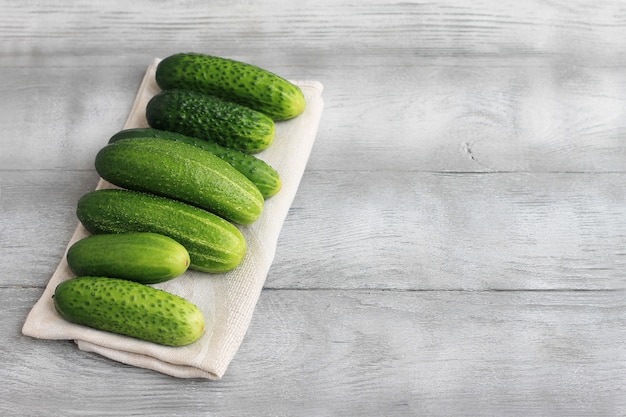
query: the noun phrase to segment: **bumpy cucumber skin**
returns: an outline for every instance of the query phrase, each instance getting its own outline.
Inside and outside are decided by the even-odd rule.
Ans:
[[[110,143],[100,150],[95,159],[95,167],[100,176],[111,183],[124,188],[156,194],[186,202],[207,210],[236,223],[247,225],[257,220],[264,208],[264,198],[256,186],[242,174],[225,161],[211,153],[187,144],[158,138],[129,138]]]
[[[116,278],[84,276],[70,279],[61,283],[56,287],[53,299],[56,311],[67,321],[97,329],[124,335],[167,346],[183,346],[193,343],[201,337],[204,331],[205,319],[201,310],[194,304],[179,296],[136,282]]]
[[[197,53],[180,53],[164,58],[158,65],[156,71],[156,82],[163,89],[186,89],[214,95],[233,101],[264,113],[276,120],[285,120],[293,118],[301,114],[306,106],[304,94],[298,86],[271,72],[250,64],[230,59]]]
[[[264,161],[252,155],[233,149],[222,146],[215,142],[196,138],[172,132],[151,128],[130,128],[118,132],[110,138],[109,143],[112,143],[122,139],[135,138],[147,138],[145,137],[166,139],[180,142],[195,146],[212,153],[227,162],[251,181],[259,189],[265,200],[277,194],[282,189],[282,181],[278,172],[271,166]]]
[[[226,147],[235,149],[252,154],[260,152],[270,146],[275,136],[275,125],[273,120],[264,114],[238,104],[226,101],[220,98],[192,91],[180,90],[165,90],[152,97],[146,107],[146,116],[149,126],[157,129],[175,132],[205,140],[212,140]]]
[[[79,199],[76,212],[78,218],[86,229],[93,234],[104,234],[136,232],[151,232],[165,235],[177,241],[186,248],[190,256],[190,269],[212,273],[220,273],[229,271],[235,268],[243,261],[247,248],[245,238],[239,229],[231,223],[218,216],[197,207],[171,199],[137,191],[117,189],[103,189],[87,193]]]
[[[153,284],[168,281],[181,275],[188,269],[190,262],[189,253],[181,244],[170,238],[159,233],[138,233],[106,234],[88,236],[74,243],[68,250],[66,256],[68,265],[74,274],[78,276],[102,276],[125,279],[147,284]]]

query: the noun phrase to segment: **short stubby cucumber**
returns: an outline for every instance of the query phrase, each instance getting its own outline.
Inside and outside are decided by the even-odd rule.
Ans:
[[[282,183],[280,175],[274,168],[264,161],[252,155],[233,149],[222,146],[215,142],[184,135],[175,132],[171,132],[152,128],[130,128],[118,132],[110,138],[109,144],[122,139],[135,138],[147,138],[145,137],[165,139],[186,143],[200,148],[212,153],[227,162],[251,181],[259,190],[265,199],[267,199],[277,194],[282,187]]]
[[[197,91],[218,96],[247,106],[264,113],[276,120],[285,120],[293,118],[301,114],[306,106],[304,94],[298,86],[271,72],[251,64],[226,58],[196,53],[179,53],[167,57],[159,62],[156,71],[156,81],[163,90],[176,88]]]
[[[61,317],[70,322],[163,345],[176,347],[190,344],[198,340],[204,332],[205,320],[203,313],[196,305],[181,297],[140,283],[121,279],[105,277],[84,276],[67,280],[57,285],[53,298],[55,308]]]
[[[70,246],[66,255],[66,260],[71,271],[78,276],[102,276],[126,279],[146,284],[154,284],[170,280],[181,275],[188,269],[190,262],[190,256],[185,247],[173,239],[164,235],[154,233],[140,232],[130,233],[91,235],[79,240]]]
[[[157,129],[175,132],[194,137],[207,140],[213,140],[224,146],[253,154],[263,151],[273,143],[275,136],[275,123],[271,118],[262,113],[236,103],[202,93],[184,90],[166,90],[157,94],[150,99],[146,107],[146,116],[149,126]]]
[[[252,182],[226,162],[213,154],[185,143],[156,138],[129,138],[110,143],[100,150],[95,159],[96,170],[102,178],[113,184],[124,188],[151,193],[183,201],[207,210],[236,223],[247,225],[257,220],[264,208],[264,198],[258,189]]]
[[[236,226],[224,219],[207,211],[176,200],[136,191],[119,189],[102,189],[87,193],[79,199],[76,212],[78,219],[91,234],[106,234],[136,232],[149,232],[161,234],[170,237],[185,247],[190,256],[190,269],[206,272],[217,273],[229,271],[235,268],[243,261],[247,248],[245,239],[242,233]]]

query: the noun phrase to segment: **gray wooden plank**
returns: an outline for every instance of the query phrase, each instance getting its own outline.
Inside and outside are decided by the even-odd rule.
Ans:
[[[107,65],[85,65],[86,58],[82,57],[61,65],[53,58],[42,62],[40,66],[20,65],[2,70],[7,82],[0,89],[0,93],[6,98],[0,113],[0,127],[5,128],[0,164],[1,169],[93,169],[93,160],[98,149],[106,144],[109,138],[123,126],[146,68],[150,61],[146,61],[144,68],[132,68],[124,67],[113,70]]]
[[[626,189],[621,186],[621,174],[534,174],[522,173],[500,174],[430,174],[399,172],[312,172],[305,176],[284,228],[267,284],[271,287],[334,288],[475,289],[574,289],[625,288],[624,274],[626,230],[624,226]]]
[[[528,2],[506,2],[486,1],[467,3],[448,1],[426,3],[383,0],[353,3],[324,0],[313,4],[287,3],[277,0],[255,3],[240,1],[213,1],[210,8],[200,1],[171,2],[167,7],[153,7],[149,1],[138,1],[130,5],[120,0],[97,4],[84,0],[73,2],[71,6],[62,1],[56,0],[38,4],[4,1],[0,35],[14,54],[42,53],[99,54],[127,54],[142,50],[179,50],[182,45],[193,48],[210,46],[213,50],[282,50],[286,46],[296,49],[386,54],[404,50],[427,56],[463,56],[472,55],[509,56],[560,55],[569,57],[588,53],[591,60],[605,59],[623,63],[622,27],[625,22],[624,4],[619,1],[604,1],[599,5],[585,1],[555,1],[548,4],[535,0]]]
[[[622,289],[626,287],[623,271],[626,263],[626,227],[623,220],[626,216],[624,174],[547,174],[543,173],[453,174],[394,171],[370,172],[338,171],[307,171],[282,230],[275,259],[266,284],[270,288],[358,288],[470,290],[493,289]],[[61,258],[68,240],[78,221],[75,216],[75,206],[80,196],[94,188],[98,176],[92,171],[1,171],[0,178],[2,190],[0,220],[0,261],[5,267],[4,283],[8,285],[43,286]]]
[[[0,342],[0,415],[107,415],[266,416],[287,415],[310,416],[410,416],[419,415],[442,416],[540,416],[617,416],[626,413],[626,348],[623,342],[626,336],[626,294],[622,291],[577,291],[491,292],[423,291],[266,290],[262,293],[251,327],[226,376],[220,381],[180,380],[117,363],[76,349],[72,342],[35,340],[18,334],[28,309],[40,294],[40,289],[4,288],[0,292],[4,318],[0,323],[0,329],[5,336]]]
[[[66,247],[78,223],[75,212],[78,199],[85,193],[94,189],[97,185],[98,177],[95,171],[0,171],[0,264],[6,269],[0,281],[1,285],[15,285],[38,286],[45,285],[63,256]]]
[[[623,172],[626,167],[626,148],[622,139],[626,130],[624,87],[626,79],[621,68],[603,68],[581,65],[564,68],[565,63],[550,59],[526,62],[495,60],[475,64],[458,58],[426,60],[416,57],[400,59],[396,57],[379,63],[356,59],[349,69],[333,70],[341,79],[324,74],[328,106],[321,123],[321,132],[309,164],[312,169],[353,170],[374,170],[395,169],[415,171],[463,172]]]
[[[471,174],[419,173],[391,171],[377,172],[327,171],[306,174],[283,229],[267,285],[272,287],[331,288],[449,289],[625,289],[626,281],[624,276],[626,231],[624,223],[626,190],[623,186],[622,174],[547,174],[541,173]]]
[[[620,67],[600,67],[584,64],[563,68],[563,61],[549,59],[526,62],[509,61],[459,62],[457,58],[428,59],[412,56],[395,56],[381,60],[379,56],[350,57],[330,56],[325,51],[302,60],[298,57],[271,66],[282,75],[294,78],[315,78],[323,82],[326,107],[309,164],[314,170],[377,170],[392,169],[444,172],[625,172],[626,146],[622,139],[626,130],[626,76]],[[7,98],[0,113],[0,127],[7,136],[0,158],[1,169],[89,169],[97,149],[122,127],[143,73],[153,57],[144,54],[136,58],[102,57],[49,57],[36,59],[37,66],[4,61],[3,73],[6,81],[0,91]],[[251,53],[241,59],[255,61],[260,55]]]

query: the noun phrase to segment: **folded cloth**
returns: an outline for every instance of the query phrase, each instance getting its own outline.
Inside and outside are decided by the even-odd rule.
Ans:
[[[205,314],[206,330],[201,339],[191,345],[180,347],[168,347],[67,322],[56,313],[52,298],[56,285],[74,276],[68,266],[64,255],[41,296],[29,313],[22,329],[24,335],[43,339],[74,340],[80,350],[96,353],[119,362],[160,372],[174,377],[220,379],[234,357],[245,335],[274,257],[280,231],[296,193],[314,142],[323,108],[322,85],[316,81],[294,81],[304,92],[307,103],[306,111],[297,118],[276,123],[276,137],[271,147],[256,155],[272,166],[280,173],[283,185],[280,192],[266,201],[263,215],[252,225],[240,227],[247,241],[248,251],[241,265],[234,270],[224,274],[210,274],[189,270],[181,277],[153,286],[183,297],[197,305]],[[145,108],[150,98],[160,91],[155,79],[155,72],[159,59],[155,59],[147,69],[124,128],[147,127]],[[79,223],[66,248],[89,234]],[[96,188],[112,188],[112,185],[101,179]]]

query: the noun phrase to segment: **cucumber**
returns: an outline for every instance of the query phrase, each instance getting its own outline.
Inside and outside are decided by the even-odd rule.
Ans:
[[[224,147],[215,142],[200,139],[172,132],[151,128],[130,128],[118,132],[110,138],[109,143],[128,138],[144,138],[146,137],[166,139],[186,143],[203,149],[214,154],[224,160],[249,179],[259,189],[265,200],[277,194],[280,190],[282,186],[282,182],[279,173],[271,166],[262,160],[252,155],[237,150]]]
[[[170,280],[183,274],[188,268],[190,261],[189,253],[181,244],[170,238],[160,234],[143,232],[145,233],[130,233],[91,235],[76,242],[67,250],[66,259],[70,269],[76,276],[102,276],[126,279],[146,284],[154,284]]]
[[[182,90],[166,90],[157,94],[150,99],[146,107],[146,118],[149,126],[157,129],[175,132],[205,140],[212,140],[226,147],[236,149],[246,153],[258,153],[270,146],[275,136],[275,123],[271,118],[262,113],[241,105],[198,92]]]
[[[95,157],[95,169],[102,178],[117,186],[134,190],[148,192],[186,202],[214,213],[236,223],[247,225],[257,220],[264,208],[264,198],[254,184],[229,164],[213,154],[188,144],[157,138],[129,138],[110,143],[101,149]]]
[[[306,104],[305,98],[300,88],[294,84],[275,74],[259,67],[247,63],[220,57],[195,53],[178,53],[165,58],[158,65],[156,71],[156,80],[161,89],[185,89],[218,96],[231,101],[239,103],[266,114],[276,120],[286,120],[298,116],[304,111]]]
[[[133,232],[148,232],[157,233],[170,237],[185,247],[190,255],[190,269],[213,273],[225,272],[236,268],[242,261],[247,249],[245,238],[239,229],[231,223],[218,216],[189,204],[143,192],[119,189],[102,189],[87,193],[79,199],[76,212],[78,219],[91,234],[114,234]]]
[[[85,276],[69,279],[59,284],[55,289],[53,300],[56,311],[67,321],[97,329],[124,335],[167,346],[183,346],[193,343],[201,337],[204,331],[205,320],[202,311],[194,304],[179,296],[136,282],[116,278]]]

